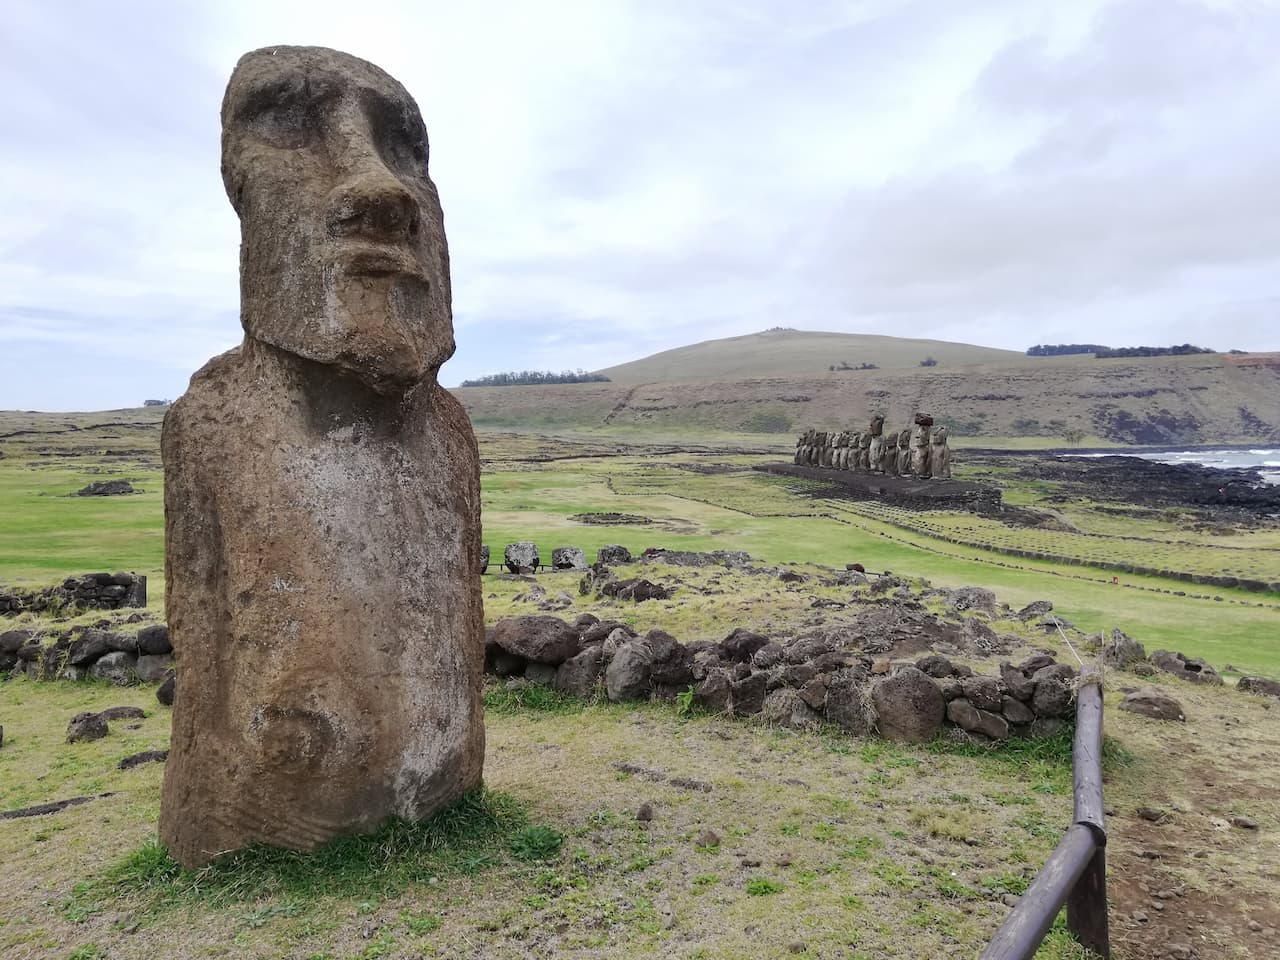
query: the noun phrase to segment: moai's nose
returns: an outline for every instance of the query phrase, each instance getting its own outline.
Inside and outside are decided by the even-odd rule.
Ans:
[[[405,188],[389,173],[378,171],[368,171],[344,182],[329,195],[327,223],[329,235],[338,238],[361,238],[383,243],[402,243],[416,236],[419,228],[417,204]]]

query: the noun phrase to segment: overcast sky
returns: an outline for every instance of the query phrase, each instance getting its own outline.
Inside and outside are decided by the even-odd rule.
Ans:
[[[1220,349],[1280,349],[1280,3],[1264,0],[740,0],[343,3],[5,0],[0,25],[0,409],[100,409],[178,395],[206,359],[238,343],[237,225],[219,176],[219,100],[241,53],[277,42],[334,46],[375,62],[403,82],[423,109],[450,242],[458,351],[442,382],[516,368],[596,368],[687,343],[778,326],[927,337],[1022,349],[1037,342],[1196,343]]]

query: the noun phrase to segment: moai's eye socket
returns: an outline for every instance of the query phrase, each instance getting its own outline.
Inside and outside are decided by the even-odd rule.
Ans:
[[[273,146],[284,149],[298,149],[308,146],[320,136],[322,120],[319,105],[323,97],[322,92],[311,88],[305,79],[286,79],[254,91],[247,97],[239,113],[239,119],[256,137]]]
[[[372,135],[385,162],[391,167],[412,177],[422,176],[426,173],[427,156],[425,131],[415,112],[398,103],[390,102],[379,97],[371,100],[367,106]]]

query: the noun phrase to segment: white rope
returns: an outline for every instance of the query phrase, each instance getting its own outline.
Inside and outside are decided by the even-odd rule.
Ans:
[[[1059,634],[1079,664],[1083,669],[1084,663],[1079,654],[1062,629],[1060,622],[1055,615],[1054,622]]]

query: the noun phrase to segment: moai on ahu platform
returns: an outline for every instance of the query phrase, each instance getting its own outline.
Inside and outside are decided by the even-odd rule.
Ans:
[[[878,414],[872,417],[870,424],[870,430],[871,438],[868,451],[868,468],[870,472],[877,473],[883,472],[882,461],[884,446],[883,430],[884,416]]]
[[[930,478],[930,433],[934,418],[926,414],[917,414],[914,420],[915,426],[911,433],[911,475],[920,478]]]
[[[933,479],[942,480],[951,480],[951,454],[948,441],[948,429],[944,426],[938,426],[932,429],[930,440],[930,474]]]

